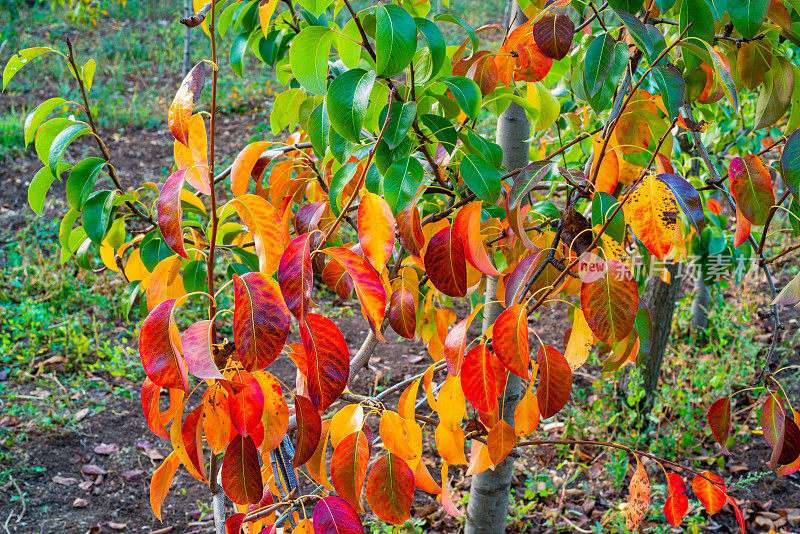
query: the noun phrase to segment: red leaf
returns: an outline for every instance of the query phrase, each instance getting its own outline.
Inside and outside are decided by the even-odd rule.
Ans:
[[[393,454],[388,453],[376,461],[370,472],[366,488],[367,501],[371,509],[379,519],[388,523],[400,525],[410,518],[410,510],[413,499],[414,487],[414,476],[413,472],[403,459]]]
[[[155,307],[144,320],[140,329],[139,344],[140,357],[146,374],[155,385],[188,391],[188,377],[185,363],[180,356],[171,336],[171,330],[174,324],[172,314],[176,300],[170,299],[162,302]]]
[[[765,225],[770,209],[775,202],[773,188],[769,171],[758,155],[748,155],[743,158],[736,156],[731,162],[729,168],[729,176],[731,192],[736,202],[737,210],[749,221],[756,226]]]
[[[380,341],[385,341],[379,331],[384,318],[386,306],[386,292],[378,274],[366,260],[351,250],[341,247],[330,247],[324,251],[340,263],[352,280],[362,308],[362,313],[369,323],[376,336]]]
[[[236,504],[256,504],[261,500],[263,493],[263,486],[259,461],[259,455],[252,437],[237,434],[231,440],[225,452],[221,472],[221,483],[226,495]]]
[[[444,341],[444,353],[449,371],[452,375],[456,376],[460,373],[466,347],[467,331],[472,321],[482,306],[478,304],[467,317],[457,323],[448,333]]]
[[[168,492],[175,474],[180,465],[180,461],[176,453],[174,452],[167,456],[162,463],[154,472],[151,480],[150,489],[150,501],[151,507],[156,517],[161,521],[161,508],[164,500]]]
[[[581,307],[587,322],[593,333],[601,340],[608,343],[620,342],[627,337],[633,327],[639,306],[639,297],[637,284],[630,272],[621,262],[609,259],[603,272],[597,274],[596,280],[590,281],[584,281],[581,287]]]
[[[536,353],[541,375],[536,392],[537,399],[542,418],[547,419],[559,412],[566,404],[570,397],[572,385],[572,375],[570,366],[565,357],[556,349],[550,346],[544,346]]]
[[[321,412],[328,408],[339,396],[345,389],[349,375],[349,350],[342,334],[338,327],[329,319],[321,315],[309,313],[305,322],[300,323],[300,334],[308,359],[308,394],[311,401],[317,408]]]
[[[736,518],[741,530],[741,534],[746,534],[746,529],[743,515],[739,507],[736,503],[734,499],[728,496],[728,501],[733,509],[735,513]]]
[[[251,435],[258,427],[261,421],[261,417],[264,407],[264,395],[259,383],[248,371],[235,371],[233,378],[245,387],[236,394],[229,396],[229,412],[233,426],[239,434],[246,436]],[[254,441],[258,442],[261,440],[254,437]]]
[[[361,493],[366,477],[371,448],[371,443],[366,434],[361,431],[349,433],[336,447],[331,458],[331,479],[336,492],[360,513],[364,512],[359,502]]]
[[[313,203],[307,204],[299,208],[294,221],[296,233],[299,236],[317,229],[327,204],[323,201],[319,201]]]
[[[334,496],[328,496],[318,501],[313,512],[313,525],[315,534],[363,534],[364,530],[360,518],[356,512],[344,499]]]
[[[419,257],[424,244],[424,235],[422,230],[419,212],[413,202],[411,203],[401,212],[396,217],[398,236],[401,244],[412,256]]]
[[[517,303],[518,298],[522,297],[521,293],[533,274],[540,265],[544,258],[541,253],[541,250],[536,250],[519,261],[512,272],[505,277],[505,303],[506,307],[510,307]]]
[[[149,378],[145,378],[141,390],[141,399],[144,414],[150,429],[154,434],[163,439],[171,439],[165,425],[174,418],[176,414],[180,411],[183,405],[184,391],[179,389],[169,389],[170,407],[165,411],[161,413],[159,405],[161,386],[154,384]]]
[[[726,444],[730,431],[732,422],[731,419],[731,401],[730,397],[725,397],[714,402],[709,409],[707,413],[707,420],[709,425],[716,440],[721,446],[723,454],[728,455],[730,454]]]
[[[470,350],[466,355],[461,370],[461,382],[464,394],[467,399],[478,411],[486,413],[494,412],[498,407],[495,379],[495,374],[491,362],[491,354],[485,344],[481,344]]]
[[[727,499],[727,496],[724,482],[722,478],[707,471],[701,472],[706,478],[696,474],[692,484],[692,488],[695,494],[701,502],[708,513],[712,516],[719,511],[724,505]]]
[[[533,24],[533,37],[540,50],[547,56],[553,59],[560,60],[566,56],[571,46],[575,32],[575,26],[567,15],[556,13],[546,13],[537,21]]]
[[[245,518],[247,514],[240,512],[228,517],[225,521],[225,534],[240,534],[243,523]]]
[[[760,420],[764,437],[772,449],[772,454],[769,463],[771,470],[776,467],[783,447],[786,427],[785,422],[786,418],[782,398],[770,393],[763,406]]]
[[[678,474],[674,473],[667,473],[668,491],[668,495],[675,495],[687,492],[686,491],[686,487],[684,482],[682,478]]]
[[[181,344],[188,368],[189,372],[196,377],[202,379],[219,379],[224,378],[214,362],[213,357],[213,351],[211,339],[211,329],[212,321],[208,320],[201,320],[186,329],[181,337]]]
[[[237,353],[245,369],[250,370],[267,368],[279,355],[288,337],[290,326],[290,317],[276,281],[263,273],[251,272],[240,276],[234,274],[234,286],[235,304],[233,320],[234,339]]]
[[[352,279],[339,262],[332,257],[326,264],[322,272],[322,278],[324,282],[330,289],[334,291],[341,300],[346,300],[350,295],[354,287]]]
[[[261,414],[261,428],[263,428],[263,439],[257,444],[262,451],[270,451],[278,447],[287,431],[289,422],[289,411],[288,406],[283,396],[281,384],[272,374],[264,372],[256,372],[254,376],[258,383],[263,396],[263,410]]]
[[[742,215],[741,211],[737,208],[736,213],[736,227],[734,237],[734,247],[737,248],[742,244],[748,240],[751,234],[751,223]]]
[[[426,273],[436,289],[449,296],[462,297],[466,295],[467,287],[465,251],[461,234],[455,229],[450,226],[441,230],[431,238],[427,246],[424,259]]]
[[[482,202],[478,201],[466,205],[459,210],[455,218],[454,227],[463,239],[465,256],[467,261],[474,267],[485,274],[493,276],[499,276],[500,274],[491,262],[487,253],[481,237],[481,222]]]
[[[682,522],[688,510],[689,501],[686,495],[679,493],[669,496],[667,499],[664,506],[664,513],[668,522],[671,526],[676,527]]]
[[[786,417],[784,423],[785,427],[783,445],[777,464],[782,465],[789,465],[794,463],[800,456],[800,428],[792,418]]]
[[[358,234],[359,241],[366,257],[375,269],[380,272],[384,269],[392,253],[395,240],[395,222],[391,209],[383,198],[373,193],[366,192],[359,203],[357,218]]]
[[[202,480],[205,481],[205,467],[203,451],[203,431],[201,423],[200,425],[202,414],[202,405],[197,405],[186,417],[181,427],[181,435],[183,446],[190,461],[198,473],[202,475]]]
[[[168,110],[168,120],[169,128],[175,139],[188,146],[189,123],[192,113],[193,106],[197,101],[202,91],[205,81],[205,62],[202,61],[196,65],[192,69],[183,80]]]
[[[515,305],[503,311],[498,317],[494,325],[493,336],[493,349],[498,358],[509,371],[526,380],[530,379],[529,361],[530,357],[529,351],[527,313],[525,307],[521,305]]]
[[[182,228],[182,217],[181,194],[184,185],[187,169],[182,169],[172,174],[165,182],[159,194],[157,202],[157,216],[158,226],[165,243],[177,254],[188,259],[189,257],[184,247]]]
[[[408,339],[413,339],[416,331],[416,303],[412,292],[408,289],[404,287],[400,287],[392,293],[389,306],[388,315],[389,323],[393,330],[399,335]]]
[[[304,464],[313,456],[321,437],[322,423],[319,411],[311,401],[305,397],[301,396],[295,396],[295,411],[297,418],[297,443],[295,449],[295,454],[293,460],[293,467],[298,467]]]
[[[298,320],[303,322],[308,311],[313,283],[313,275],[310,251],[310,242],[311,234],[307,233],[293,240],[288,246],[281,257],[277,273],[277,279],[287,307]]]
[[[252,235],[256,253],[259,259],[259,269],[263,274],[272,275],[278,267],[284,245],[284,237],[280,218],[274,207],[266,200],[258,195],[248,194],[234,199],[231,201],[240,217],[247,227]]]

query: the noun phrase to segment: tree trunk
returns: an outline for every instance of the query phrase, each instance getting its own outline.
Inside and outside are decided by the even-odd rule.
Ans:
[[[513,457],[508,457],[493,470],[487,470],[472,477],[465,529],[466,534],[496,534],[505,532],[506,521],[508,510],[511,478],[513,471]],[[527,140],[530,135],[530,123],[524,110],[517,103],[512,103],[509,107],[498,119],[496,140],[503,150],[503,162],[507,169],[513,170],[526,166],[529,159],[529,146]],[[522,383],[520,378],[513,374],[509,374],[504,396],[499,403],[503,408],[501,416],[510,424],[514,425],[514,411],[522,395]],[[495,322],[502,309],[496,297],[497,277],[488,277],[485,294],[486,305],[483,323],[484,331]],[[514,9],[517,13],[514,26],[525,23],[525,16],[514,1]]]
[[[676,300],[678,296],[682,278],[680,271],[680,263],[668,263],[666,268],[670,274],[670,284],[665,284],[660,277],[660,273],[651,273],[646,283],[643,299],[649,309],[653,326],[652,344],[644,365],[643,380],[645,395],[641,402],[642,412],[647,413],[652,407],[664,357],[670,335]]]
[[[191,52],[192,30],[186,26],[184,37],[183,66],[183,76],[187,75],[191,67]],[[193,0],[184,0],[184,17],[191,17],[193,14]]]
[[[710,293],[709,288],[704,282],[701,270],[698,269],[697,277],[694,284],[695,294],[695,298],[692,303],[691,312],[691,320],[692,330],[698,334],[702,334],[708,328],[708,313],[710,302]]]

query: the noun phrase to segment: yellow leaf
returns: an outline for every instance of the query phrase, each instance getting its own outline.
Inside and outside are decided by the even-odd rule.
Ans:
[[[332,418],[331,429],[331,444],[335,449],[343,439],[352,433],[361,430],[364,422],[364,415],[363,406],[356,404],[349,404],[340,409]]]
[[[178,299],[186,294],[184,287],[182,276],[180,275],[181,257],[176,255],[163,259],[153,270],[147,290],[147,304],[149,312],[164,300],[173,299]]]
[[[594,340],[594,335],[589,327],[582,310],[576,308],[574,311],[574,319],[572,328],[564,356],[567,360],[573,372],[582,366],[589,356]]]

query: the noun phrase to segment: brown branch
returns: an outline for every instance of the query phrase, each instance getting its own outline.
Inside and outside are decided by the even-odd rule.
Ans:
[[[205,19],[208,12],[212,11],[214,2],[208,2],[197,12],[194,14],[192,16],[180,19],[180,23],[188,28],[193,28],[199,26]]]

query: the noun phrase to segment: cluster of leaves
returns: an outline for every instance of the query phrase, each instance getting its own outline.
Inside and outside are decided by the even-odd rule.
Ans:
[[[398,525],[409,518],[415,488],[439,497],[448,514],[463,515],[447,494],[449,465],[467,465],[468,476],[496,467],[518,447],[540,443],[526,437],[569,402],[573,373],[585,364],[594,346],[602,348],[604,377],[628,363],[641,363],[650,351],[653,324],[631,273],[632,255],[640,248],[660,259],[728,249],[727,219],[677,170],[676,135],[691,136],[699,155],[709,159],[699,135],[715,115],[710,107],[697,108],[706,120],[694,121],[692,107],[727,100],[734,115],[740,112],[739,91],[759,90],[754,124],[795,130],[800,117],[790,45],[796,42],[796,6],[762,0],[726,6],[701,0],[613,1],[600,12],[585,11],[567,1],[520,3],[529,20],[512,30],[495,25],[475,29],[451,13],[429,17],[430,2],[378,4],[356,12],[348,1],[305,0],[295,3],[220,0],[215,4],[194,3],[200,13],[188,23],[202,26],[212,42],[212,58],[195,66],[179,87],[167,117],[174,140],[175,171],[163,182],[124,191],[92,120],[88,100],[95,64],[76,65],[73,55],[42,47],[23,50],[4,68],[3,86],[29,61],[48,52],[62,56],[81,87],[82,105],[56,97],[43,103],[26,120],[25,133],[44,165],[31,182],[29,197],[33,211],[40,211],[49,186],[64,175],[70,208],[61,225],[62,263],[73,257],[87,270],[101,264],[129,282],[124,295],[126,314],[138,298],[147,315],[141,326],[139,349],[145,373],[141,402],[149,427],[175,449],[153,475],[150,501],[157,516],[179,465],[218,494],[218,484],[237,506],[228,528],[293,525],[298,532],[361,532],[362,493],[378,518]],[[285,144],[263,140],[243,147],[229,170],[215,171],[216,37],[236,33],[229,56],[232,70],[242,76],[247,55],[273,68],[286,90],[277,95],[270,120],[273,132],[292,131]],[[766,227],[789,193],[798,194],[800,136],[790,135],[778,168],[770,169],[759,153],[733,157],[728,176],[737,214],[730,250],[754,241],[752,227]],[[371,397],[348,390],[378,343],[386,342],[387,324],[399,337],[422,340],[433,360],[425,372]],[[711,515],[729,502],[741,517],[721,478],[615,444],[593,443],[622,448],[637,458],[627,515],[628,528],[637,528],[650,504],[650,482],[639,457],[694,474],[693,491]],[[512,104],[528,113],[538,160],[518,170],[503,167],[503,149],[474,128],[480,114],[500,114]],[[790,418],[778,388],[770,388],[762,418],[780,475],[797,470],[800,453],[796,411]],[[354,357],[335,321],[313,310],[322,283],[342,299],[357,298],[370,332]],[[565,352],[540,341],[530,346],[531,316],[540,306],[568,302],[572,324],[565,334]],[[689,505],[681,476],[671,472],[665,514],[672,525],[679,525]],[[71,164],[64,158],[70,144],[83,134],[95,136],[102,155]],[[726,445],[730,427],[730,399],[712,406],[708,419],[721,445]],[[297,368],[297,385],[289,388],[267,370],[279,358],[289,358]],[[434,428],[433,450],[441,459],[440,483],[428,471],[422,424]],[[501,401],[521,379],[524,392],[510,423],[501,416]],[[504,309],[479,337],[467,334],[474,319],[496,305]],[[181,312],[188,299],[207,299],[209,316],[201,320]],[[213,73],[211,110],[194,110],[210,67]],[[467,34],[461,45],[447,46],[440,25],[455,24]],[[301,496],[295,471],[303,467],[319,488]],[[480,49],[483,31],[503,36],[499,50]],[[67,103],[87,119],[48,116]],[[780,176],[789,192],[776,203],[772,175]],[[219,340],[217,324],[231,320],[234,339]],[[346,8],[351,16],[342,28],[327,15]],[[724,181],[710,166],[708,183],[726,194]],[[454,304],[460,298],[471,310],[458,321]],[[300,520],[299,510],[315,500],[313,518]],[[102,175],[109,176],[117,189],[97,189]],[[497,277],[497,291],[485,295],[487,277]],[[706,234],[706,211],[713,214],[713,234]],[[233,302],[233,309],[217,309],[223,295]],[[164,411],[158,399],[166,387],[170,402]],[[377,417],[379,437],[374,437],[369,417]],[[189,410],[195,392],[203,401]]]

